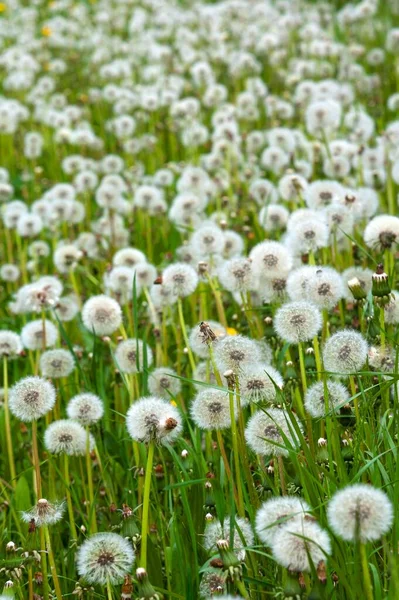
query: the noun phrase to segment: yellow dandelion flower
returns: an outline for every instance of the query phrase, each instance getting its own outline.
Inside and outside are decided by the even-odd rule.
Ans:
[[[43,26],[41,30],[41,32],[44,37],[48,37],[51,36],[52,32],[50,27],[46,26]]]
[[[234,336],[238,335],[238,333],[236,329],[232,327],[227,327],[226,331],[229,336]]]

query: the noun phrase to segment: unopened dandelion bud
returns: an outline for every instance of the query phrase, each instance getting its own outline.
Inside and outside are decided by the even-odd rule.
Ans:
[[[327,440],[324,438],[319,438],[317,443],[319,447],[323,447],[327,445]]]
[[[199,263],[198,261],[198,273],[201,275],[203,275],[207,273],[208,269],[208,263],[204,261],[200,261]]]
[[[137,600],[161,600],[162,596],[160,594],[156,593],[148,578],[148,574],[144,568],[138,568],[136,571],[136,577],[138,581],[138,593]]]
[[[16,544],[12,541],[11,541],[7,543],[6,548],[6,552],[11,553],[16,551]]]
[[[377,266],[376,272],[372,276],[372,293],[377,303],[383,305],[388,304],[391,298],[391,288],[388,276],[385,272],[382,263]]]
[[[367,296],[367,292],[365,290],[362,286],[358,278],[354,277],[348,281],[347,284],[352,294],[354,299],[359,303],[363,302]]]
[[[228,386],[230,390],[233,390],[235,387],[236,382],[236,378],[234,373],[233,370],[229,369],[225,371],[223,375],[227,381]]]
[[[227,575],[231,580],[234,580],[241,577],[242,572],[242,568],[239,560],[235,553],[231,550],[228,541],[225,539],[221,539],[216,542],[216,546],[219,552],[221,560],[223,561],[223,568]]]
[[[264,323],[267,325],[272,325],[273,321],[272,317],[268,316],[264,318]]]
[[[189,454],[188,450],[184,449],[183,449],[181,453],[181,457],[185,459],[186,458],[187,458]]]
[[[214,516],[210,513],[207,513],[205,516],[205,520],[208,522],[210,522],[214,520]]]

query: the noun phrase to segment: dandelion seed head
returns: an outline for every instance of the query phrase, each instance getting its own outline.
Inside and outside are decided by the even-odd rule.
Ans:
[[[326,380],[327,392],[327,408],[326,405],[325,390],[323,381],[313,383],[307,390],[304,401],[304,405],[307,412],[314,418],[320,418],[325,416],[328,412],[336,410],[340,407],[344,406],[350,397],[348,390],[343,384],[332,380]]]
[[[260,410],[253,414],[250,418],[245,429],[245,438],[250,448],[256,453],[265,456],[288,456],[289,453],[288,449],[299,445],[299,440],[291,422],[288,413],[281,409],[271,408],[264,411]],[[302,425],[293,413],[290,417],[295,420],[300,430],[303,430]]]
[[[268,366],[261,363],[246,367],[239,375],[241,397],[241,405],[244,406],[250,403],[276,402],[278,390],[283,388],[284,382],[283,378],[278,370],[269,365]]]
[[[261,348],[255,341],[247,337],[240,335],[234,336],[226,336],[218,342],[218,348],[216,356],[215,355],[216,364],[220,372],[224,373],[227,370],[231,369],[235,372],[238,373],[248,365],[261,361]]]
[[[131,437],[136,441],[148,443],[152,441],[161,444],[167,444],[173,442],[179,437],[182,432],[183,428],[182,418],[178,409],[169,402],[161,398],[150,396],[137,400],[129,409],[126,416],[126,422],[128,431]]]
[[[57,503],[51,503],[46,499],[39,499],[36,505],[28,511],[23,511],[21,514],[21,518],[26,524],[34,520],[36,527],[40,527],[44,525],[52,525],[60,521],[63,517],[65,509],[65,505],[63,502]]]
[[[252,546],[254,542],[254,535],[250,523],[245,519],[237,516],[234,523],[233,546],[233,550],[239,560],[244,562],[246,554],[244,547]],[[228,517],[224,519],[223,523],[217,520],[212,521],[211,523],[207,524],[204,534],[204,539],[203,543],[205,548],[209,552],[215,552],[217,549],[217,542],[221,539],[225,539],[229,540],[230,536],[230,518]]]
[[[301,498],[293,496],[285,496],[272,498],[264,502],[256,513],[255,528],[256,533],[261,541],[268,546],[273,543],[276,533],[293,519],[300,516],[305,516],[311,509],[307,502]]]
[[[338,302],[344,295],[344,285],[341,275],[333,268],[324,266],[315,271],[312,277],[309,281],[308,290],[308,297],[310,301],[320,308],[329,310],[335,307]]]
[[[322,323],[322,319],[320,311],[314,304],[304,301],[299,301],[283,304],[276,312],[273,323],[276,332],[280,338],[291,343],[296,343],[308,341],[315,337],[321,329]]]
[[[177,377],[177,373],[172,369],[164,367],[160,367],[151,372],[148,379],[148,388],[151,395],[161,397],[167,399],[167,400],[177,395],[181,392],[182,387],[180,379]]]
[[[112,584],[120,584],[123,580],[126,574],[130,572],[135,559],[135,555],[131,543],[126,539],[118,534],[110,532],[98,533],[86,539],[78,551],[77,560],[77,567],[79,575],[88,583],[106,585],[108,581]]]
[[[194,422],[200,429],[209,430],[216,430],[225,429],[231,426],[230,406],[229,395],[227,391],[202,387],[195,397],[190,408],[190,413]],[[235,405],[235,415],[237,413]]]
[[[368,347],[367,343],[362,334],[354,330],[347,329],[339,331],[327,339],[323,351],[323,359],[325,370],[344,376],[359,370],[365,363],[367,359]]]
[[[20,336],[12,331],[6,330],[0,330],[0,357],[3,358],[3,357],[12,358],[19,354],[23,349],[21,340]]]
[[[183,297],[191,295],[195,290],[198,284],[198,276],[194,268],[187,264],[183,263],[176,263],[167,267],[163,272],[162,278],[163,284],[174,296]]]
[[[45,446],[51,454],[66,454],[70,456],[80,456],[85,455],[87,443],[87,436],[86,431],[82,425],[76,421],[69,419],[63,419],[52,422],[45,430],[44,441]],[[94,439],[90,433],[89,440],[89,447],[91,451],[94,447]]]
[[[53,350],[49,350],[43,353],[40,358],[40,369],[43,377],[50,378],[54,378],[67,377],[75,369],[75,362],[72,353],[63,349],[55,349]]]
[[[381,490],[367,484],[354,484],[336,492],[328,504],[327,513],[328,521],[331,528],[337,536],[347,541],[354,542],[357,538],[363,543],[380,539],[391,528],[393,520],[393,506],[387,495]]]
[[[256,245],[251,251],[249,256],[252,261],[254,271],[260,275],[267,278],[278,277],[288,273],[293,265],[293,259],[288,249],[282,243],[271,241],[265,241]]]
[[[125,373],[137,373],[143,371],[146,365],[147,367],[151,366],[153,359],[152,351],[149,346],[144,346],[143,340],[132,338],[123,341],[118,344],[115,350],[115,359],[119,369]]]
[[[194,353],[198,356],[202,358],[209,358],[209,347],[205,340],[203,335],[201,331],[200,324],[198,324],[191,329],[189,337],[189,343],[190,347]],[[216,321],[211,320],[206,322],[212,331],[215,335],[216,339],[212,341],[212,345],[217,345],[222,339],[226,337],[227,333],[225,328],[220,323]]]
[[[119,303],[115,300],[105,295],[100,295],[89,298],[85,303],[82,310],[82,318],[84,326],[89,330],[100,336],[112,334],[119,328],[122,322],[122,312]]]
[[[34,376],[28,376],[18,381],[9,391],[9,407],[12,414],[23,422],[30,422],[43,416],[51,410],[54,406],[56,398],[56,394],[54,386],[48,381],[40,377]]]
[[[46,348],[54,346],[58,339],[58,330],[52,322],[46,319],[45,321],[39,320],[35,320],[28,323],[22,328],[21,335],[21,339],[23,346],[29,350],[38,350],[43,348],[43,342]]]
[[[315,569],[321,561],[326,561],[331,552],[331,544],[330,539],[327,533],[317,522],[300,517],[296,517],[290,521],[276,532],[271,547],[273,556],[277,563],[291,571],[300,572],[310,572],[313,564]]]
[[[373,218],[366,227],[364,233],[364,242],[368,247],[381,252],[387,249],[390,249],[399,243],[399,217],[388,215],[380,215]]]
[[[84,426],[92,425],[97,422],[103,417],[104,411],[104,407],[102,399],[98,396],[92,393],[87,392],[83,392],[72,397],[67,406],[67,414],[70,419],[78,421]]]

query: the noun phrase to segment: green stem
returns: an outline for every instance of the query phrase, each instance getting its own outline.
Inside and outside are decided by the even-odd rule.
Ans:
[[[43,580],[43,600],[49,600],[49,586],[47,573],[47,569],[46,548],[45,541],[44,532],[43,528],[39,528],[40,536],[41,558],[41,568]]]
[[[149,524],[149,508],[150,498],[151,480],[155,446],[154,442],[149,442],[145,475],[142,520],[141,545],[141,555],[140,559],[141,567],[145,569],[147,568],[147,547]]]
[[[178,312],[180,324],[182,332],[185,345],[187,349],[188,353],[189,360],[192,371],[194,374],[196,366],[194,359],[189,343],[184,317],[182,302],[181,298],[179,297],[177,302],[178,306]]]
[[[369,569],[366,548],[365,544],[360,543],[360,551],[361,563],[364,581],[364,587],[365,595],[367,600],[373,600],[374,596],[373,595],[373,589]]]
[[[113,595],[110,581],[108,579],[107,581],[107,600],[113,600]]]
[[[88,482],[89,494],[89,513],[90,533],[94,533],[97,532],[97,526],[95,512],[94,497],[94,493],[92,473],[92,463],[90,453],[90,434],[89,429],[90,428],[86,427],[86,465]]]
[[[53,553],[51,543],[48,527],[43,525],[45,539],[47,548],[48,558],[49,556],[50,569],[54,584],[57,600],[62,600],[62,594],[58,577]]]
[[[4,397],[4,405],[5,427],[6,440],[8,459],[11,482],[11,484],[15,489],[16,483],[16,472],[14,459],[12,439],[11,432],[10,417],[8,401],[8,371],[7,356],[4,356],[3,361],[3,375]]]
[[[244,517],[245,513],[244,505],[243,494],[240,478],[240,457],[238,443],[238,439],[237,426],[235,418],[235,408],[234,404],[235,400],[235,395],[233,390],[229,390],[229,400],[230,410],[231,426],[232,434],[233,452],[235,475],[237,492],[238,496],[238,501],[237,510],[240,517]]]
[[[69,458],[67,454],[64,454],[64,474],[66,490],[67,503],[69,519],[69,522],[73,539],[76,540],[77,536],[75,523],[71,496],[70,489],[69,462]]]

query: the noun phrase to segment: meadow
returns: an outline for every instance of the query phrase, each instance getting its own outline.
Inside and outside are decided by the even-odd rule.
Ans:
[[[399,287],[399,6],[396,1],[366,0],[354,3],[295,0],[223,0],[211,3],[168,0],[6,0],[0,3],[0,554],[0,600],[211,600],[266,599],[397,600],[399,596]]]

